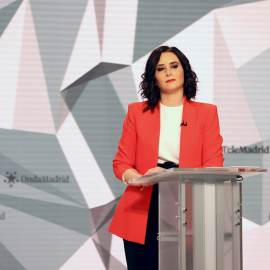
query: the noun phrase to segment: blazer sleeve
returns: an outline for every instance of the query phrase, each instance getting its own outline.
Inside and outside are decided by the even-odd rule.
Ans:
[[[133,108],[131,103],[128,107],[128,111],[125,119],[123,125],[123,129],[121,138],[118,145],[118,150],[113,161],[113,170],[115,175],[118,179],[122,180],[122,176],[124,172],[128,169],[135,168],[136,152],[136,144],[137,140],[135,120],[134,113],[134,106]]]
[[[224,158],[223,157],[223,152],[222,145],[223,139],[220,133],[219,119],[218,118],[217,107],[212,105],[208,108],[210,109],[207,114],[204,118],[206,119],[203,128],[203,132],[202,136],[203,140],[202,159],[202,167],[222,167],[223,165]]]

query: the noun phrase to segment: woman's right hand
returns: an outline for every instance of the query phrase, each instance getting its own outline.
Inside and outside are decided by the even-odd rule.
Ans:
[[[122,177],[122,181],[127,185],[129,185],[128,182],[128,180],[135,178],[141,177],[143,175],[139,173],[138,172],[138,171],[134,169],[128,169],[123,173]]]
[[[157,166],[157,167],[152,168],[147,171],[144,175],[149,175],[150,174],[159,172],[165,170],[164,168],[160,167]]]

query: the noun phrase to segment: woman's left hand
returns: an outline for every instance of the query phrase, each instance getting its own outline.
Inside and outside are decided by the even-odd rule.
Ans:
[[[143,175],[148,175],[154,173],[155,173],[165,170],[164,168],[160,167],[155,167],[150,169]]]

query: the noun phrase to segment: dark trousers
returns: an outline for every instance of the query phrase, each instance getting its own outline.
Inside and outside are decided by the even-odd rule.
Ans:
[[[124,245],[126,257],[127,262],[128,270],[158,270],[158,242],[157,238],[158,228],[158,184],[153,185],[153,191],[150,205],[148,219],[147,228],[146,232],[145,245],[125,240],[124,241]]]
[[[145,245],[129,241],[124,239],[124,246],[126,257],[127,262],[128,270],[158,270],[158,242],[157,238],[158,232],[158,184],[153,185],[153,190],[149,210],[147,227],[146,232]],[[177,167],[179,166],[171,162],[166,162],[163,164],[158,164],[158,166],[168,169],[173,167]]]

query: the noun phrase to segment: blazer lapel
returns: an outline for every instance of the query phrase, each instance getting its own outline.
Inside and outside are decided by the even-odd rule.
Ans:
[[[191,117],[192,106],[190,102],[184,98],[183,110],[182,119],[182,123],[184,123],[187,125],[182,125],[181,128],[180,146],[179,161],[179,167],[186,167],[186,162],[190,147],[192,147],[191,143],[192,127],[191,121],[192,115]]]
[[[145,169],[147,166],[147,169],[151,168],[156,167],[158,159],[159,140],[160,132],[160,112],[159,105],[160,107],[159,103],[158,106],[153,110],[155,111],[151,112],[151,109],[144,113],[142,118],[143,122],[143,140],[144,144],[142,149],[144,158],[142,161],[143,162],[147,165],[146,167],[142,165]]]

